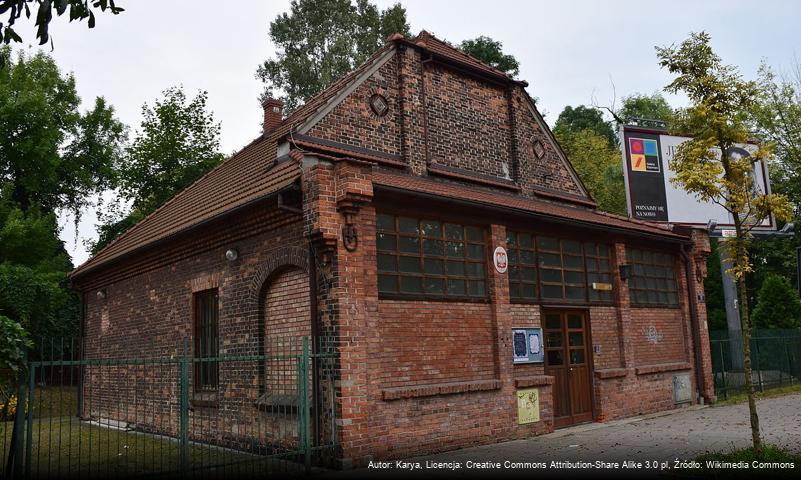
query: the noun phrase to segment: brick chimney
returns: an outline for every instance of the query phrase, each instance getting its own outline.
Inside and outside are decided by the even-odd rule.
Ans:
[[[267,98],[262,104],[264,111],[263,133],[266,135],[275,130],[280,124],[282,120],[282,110],[284,105],[282,101],[272,98]]]

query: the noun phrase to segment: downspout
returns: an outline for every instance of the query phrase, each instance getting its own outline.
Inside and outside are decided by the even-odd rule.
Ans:
[[[694,366],[696,380],[697,398],[699,403],[703,405],[704,399],[702,392],[703,379],[702,372],[700,336],[698,315],[695,291],[695,282],[693,277],[691,268],[692,264],[690,256],[687,250],[690,246],[685,244],[680,251],[683,260],[685,265],[685,278],[686,280],[691,326],[693,334]]]

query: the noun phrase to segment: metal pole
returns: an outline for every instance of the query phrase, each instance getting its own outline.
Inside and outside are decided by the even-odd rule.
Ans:
[[[727,321],[732,371],[743,371],[742,329],[738,301],[737,288],[733,276],[727,272],[733,267],[732,259],[728,255],[723,245],[726,240],[720,239],[718,245],[718,250],[720,258],[723,290]]]
[[[181,471],[185,473],[188,466],[188,450],[189,446],[188,437],[189,405],[189,358],[187,352],[187,340],[184,338],[184,349],[181,361],[180,396],[180,434],[179,438],[180,458]]]
[[[311,445],[311,426],[309,398],[309,354],[308,337],[303,337],[302,344],[302,380],[301,395],[302,415],[304,419],[303,424],[303,441],[302,445],[304,449],[305,473],[308,475],[311,471],[311,456],[312,452]]]

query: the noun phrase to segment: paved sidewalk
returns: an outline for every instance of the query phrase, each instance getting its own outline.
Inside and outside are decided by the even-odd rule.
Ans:
[[[659,461],[690,460],[708,451],[725,451],[748,446],[751,442],[747,403],[736,405],[697,407],[600,424],[583,425],[528,439],[463,449],[409,460],[425,466],[425,462],[459,462],[462,468],[454,472],[443,469],[427,469],[402,472],[397,470],[393,461],[390,469],[377,470],[373,469],[345,472],[349,478],[356,476],[408,476],[416,472],[420,476],[456,473],[460,476],[486,476],[491,471],[465,468],[466,462],[548,462],[552,460],[593,462],[600,460],[611,462],[638,461]],[[764,441],[801,453],[801,393],[759,400],[757,406],[760,418]],[[529,469],[511,470],[503,469],[503,476],[516,474],[541,477],[545,470]],[[558,470],[558,474],[573,478],[579,472],[572,470]],[[606,471],[615,475],[626,474],[625,470]],[[643,476],[643,470],[629,472],[637,476]],[[583,474],[595,476],[602,472],[590,471]],[[554,470],[547,470],[548,475],[554,475]]]

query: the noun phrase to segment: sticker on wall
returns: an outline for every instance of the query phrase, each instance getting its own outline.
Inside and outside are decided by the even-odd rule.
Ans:
[[[540,410],[538,389],[534,388],[535,389],[518,390],[516,393],[517,397],[518,417],[518,424],[525,424],[539,422],[540,420]]]
[[[508,268],[508,258],[506,250],[503,247],[499,246],[495,249],[493,256],[494,265],[497,272],[502,274],[506,272]]]

